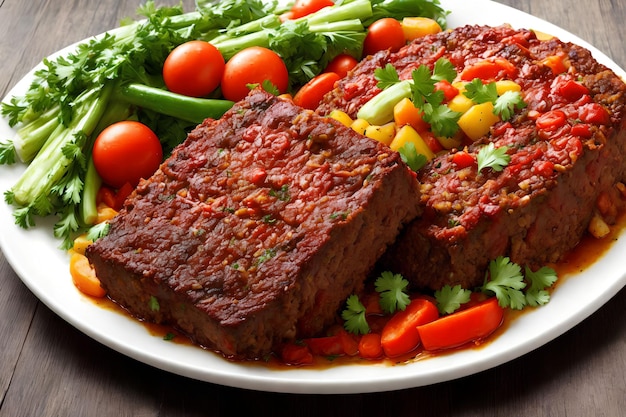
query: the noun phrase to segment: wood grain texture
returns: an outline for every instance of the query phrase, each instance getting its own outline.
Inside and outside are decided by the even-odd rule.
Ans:
[[[164,372],[128,358],[96,342],[67,324],[36,299],[17,277],[4,257],[0,256],[0,416],[216,416],[239,415],[250,412],[260,415],[285,416],[419,415],[430,416],[626,416],[626,288],[585,321],[552,342],[518,359],[475,375],[431,386],[398,391],[358,395],[290,395],[242,390],[197,381]],[[117,26],[121,18],[134,15],[138,0],[30,0],[2,0],[0,6],[0,95],[4,96],[14,84],[45,56],[71,43]],[[545,19],[583,38],[611,57],[620,67],[626,67],[626,51],[621,40],[626,38],[626,3],[620,0],[500,0],[505,4]],[[186,0],[187,9],[194,2]]]

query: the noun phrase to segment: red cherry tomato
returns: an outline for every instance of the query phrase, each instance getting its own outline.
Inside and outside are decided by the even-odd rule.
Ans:
[[[219,86],[225,67],[225,61],[218,49],[208,42],[200,41],[189,41],[173,49],[166,59],[163,68],[163,77],[166,85],[170,91],[187,96],[198,97],[206,96]]]
[[[285,64],[278,54],[266,48],[254,46],[244,49],[233,56],[226,64],[221,84],[222,92],[225,98],[232,101],[238,101],[246,97],[250,90],[249,85],[259,84],[260,85],[265,81],[269,81],[282,93],[286,92],[288,85],[288,71]]]
[[[302,87],[298,91],[293,98],[295,104],[304,108],[313,110],[317,107],[325,94],[333,89],[335,83],[341,78],[335,72],[328,72],[327,73],[323,73],[315,77]]]
[[[310,14],[318,11],[325,7],[332,6],[334,5],[333,1],[329,0],[296,0],[291,10],[291,14],[290,18],[295,19],[306,16]]]
[[[370,55],[382,50],[390,49],[392,51],[396,51],[406,44],[406,39],[400,22],[392,18],[383,18],[376,21],[369,26],[364,42],[363,50],[364,55]]]
[[[141,178],[148,178],[157,170],[162,160],[163,154],[161,145],[155,133],[149,128],[143,124],[135,121],[123,121],[114,124],[103,130],[95,140],[92,154],[95,167],[104,183],[115,188],[120,188],[127,183],[136,186]]]
[[[349,71],[353,69],[357,65],[358,61],[350,55],[346,54],[340,54],[333,59],[327,66],[324,71],[327,72],[333,72],[337,74],[341,78],[345,77]]]

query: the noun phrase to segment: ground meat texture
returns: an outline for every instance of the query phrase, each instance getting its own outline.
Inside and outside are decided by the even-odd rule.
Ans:
[[[493,79],[509,79],[519,83],[527,106],[510,121],[497,123],[486,136],[473,143],[465,142],[467,152],[475,156],[484,145],[492,141],[496,147],[507,145],[511,161],[500,173],[488,168],[478,173],[476,166],[460,168],[453,163],[452,152],[438,156],[419,172],[424,215],[411,223],[381,260],[380,267],[401,273],[417,287],[437,289],[447,284],[470,288],[482,284],[488,262],[502,254],[521,264],[535,268],[559,260],[581,240],[594,213],[599,212],[608,220],[603,207],[621,203],[616,185],[625,177],[626,134],[624,127],[625,84],[616,74],[596,61],[587,49],[555,39],[539,40],[532,31],[500,27],[466,26],[418,40],[395,54],[384,52],[369,58],[327,96],[318,110],[321,114],[332,108],[346,109],[353,116],[360,105],[379,91],[373,85],[373,70],[390,62],[396,66],[401,78],[408,78],[411,71],[423,63],[430,66],[440,57],[450,59],[459,74],[465,67],[484,59],[506,59],[515,69],[497,74]],[[560,57],[567,71],[555,73],[548,64],[549,57]],[[562,116],[562,123],[546,125],[546,117]]]
[[[260,359],[287,341],[315,335],[335,319],[347,296],[358,291],[378,258],[397,235],[402,225],[419,214],[418,185],[414,175],[395,152],[336,123],[257,89],[219,120],[208,120],[194,130],[149,180],[142,181],[111,225],[109,234],[92,244],[86,252],[110,298],[141,319],[173,325],[201,345],[235,358]]]

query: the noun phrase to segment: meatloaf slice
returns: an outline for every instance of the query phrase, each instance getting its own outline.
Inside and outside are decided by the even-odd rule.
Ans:
[[[581,240],[594,214],[599,213],[609,222],[613,216],[611,207],[620,202],[617,183],[624,179],[626,147],[625,116],[626,86],[614,72],[597,62],[589,51],[579,46],[556,39],[538,39],[534,32],[508,27],[465,26],[419,40],[396,53],[382,52],[367,59],[328,96],[319,110],[322,114],[331,108],[345,109],[352,114],[364,100],[378,93],[372,71],[390,62],[396,67],[401,78],[409,78],[412,70],[423,64],[431,67],[438,58],[446,58],[454,65],[458,73],[480,61],[503,63],[501,72],[493,71],[488,80],[511,80],[520,85],[527,106],[510,120],[496,124],[487,135],[474,142],[465,139],[465,151],[474,157],[488,142],[498,147],[507,146],[510,163],[500,172],[487,167],[478,172],[477,166],[459,167],[453,162],[456,149],[435,158],[418,173],[424,210],[423,216],[411,223],[381,260],[381,267],[401,273],[418,287],[437,289],[447,284],[460,284],[469,288],[482,284],[488,262],[500,255],[508,255],[514,262],[534,268],[559,260]]]
[[[140,319],[174,325],[201,345],[230,357],[254,359],[267,355],[286,341],[315,335],[335,319],[338,310],[349,295],[360,290],[374,263],[396,237],[402,225],[419,214],[418,182],[397,153],[374,141],[363,137],[338,123],[257,89],[219,120],[207,120],[194,130],[150,179],[142,181],[110,226],[110,232],[89,247],[87,254],[110,298]]]

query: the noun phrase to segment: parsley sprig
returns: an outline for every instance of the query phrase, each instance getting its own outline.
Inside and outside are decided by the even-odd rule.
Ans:
[[[506,91],[499,97],[495,81],[485,84],[477,78],[465,85],[465,90],[464,95],[469,98],[477,104],[488,102],[494,103],[494,114],[498,115],[501,120],[509,120],[512,116],[514,111],[524,108],[527,104],[523,100],[522,95],[517,91]]]
[[[477,156],[478,172],[482,171],[485,168],[492,168],[493,170],[498,172],[503,170],[510,162],[510,157],[507,153],[509,148],[507,146],[503,146],[496,148],[493,143],[489,143],[480,149]]]
[[[411,301],[407,291],[408,281],[399,274],[394,274],[388,271],[384,271],[375,281],[375,289],[379,295],[379,301],[382,311],[390,315],[398,310],[405,310]],[[364,334],[369,333],[370,329],[366,316],[366,309],[360,301],[357,295],[352,294],[346,301],[346,307],[341,314],[344,321],[344,327],[348,331],[355,334]]]
[[[553,268],[543,267],[535,271],[526,266],[523,273],[520,266],[504,256],[500,256],[490,262],[482,286],[476,290],[490,296],[496,296],[501,307],[519,310],[527,306],[536,307],[549,303],[550,295],[547,289],[554,285],[558,278]],[[463,304],[467,303],[470,299],[471,291],[463,288],[459,284],[454,287],[447,285],[435,292],[438,308],[442,314],[449,314],[455,311]]]

